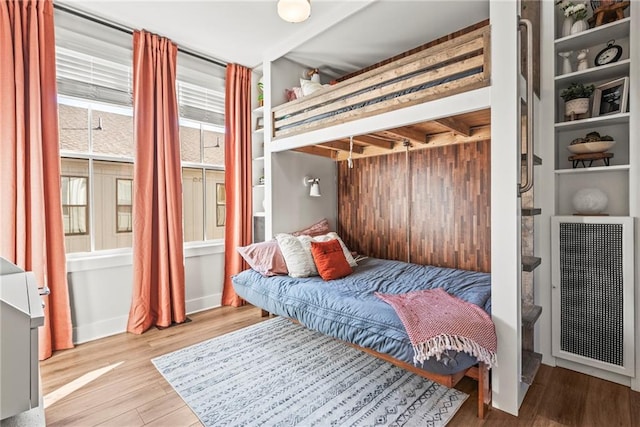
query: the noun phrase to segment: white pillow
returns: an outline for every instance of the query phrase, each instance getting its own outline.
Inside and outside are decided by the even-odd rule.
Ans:
[[[302,236],[296,237],[289,234],[277,234],[276,238],[289,272],[289,276],[298,278],[311,276],[318,273],[317,272],[310,250],[306,250],[298,237],[310,237],[308,236]]]
[[[307,235],[297,236],[293,236],[289,234],[278,234],[276,237],[289,272],[290,277],[306,277],[318,275],[311,251],[311,241],[322,242],[337,239],[341,246],[346,259],[351,267],[358,266],[345,244],[335,232],[331,232],[323,235],[312,237]]]
[[[300,84],[302,92],[303,95],[306,96],[311,94],[317,91],[323,87],[323,85],[318,82],[314,82],[309,80],[301,79],[300,80]]]

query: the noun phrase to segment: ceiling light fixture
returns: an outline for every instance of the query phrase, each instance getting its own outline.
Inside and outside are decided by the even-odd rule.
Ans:
[[[309,18],[311,11],[310,0],[278,0],[277,7],[278,15],[284,20],[291,23],[299,23],[304,21]]]

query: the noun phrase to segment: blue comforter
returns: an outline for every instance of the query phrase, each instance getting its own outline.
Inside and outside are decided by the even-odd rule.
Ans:
[[[466,301],[478,305],[490,314],[490,275],[486,273],[419,265],[373,258],[367,258],[359,262],[353,273],[345,278],[326,282],[319,277],[293,278],[286,276],[265,277],[252,270],[246,270],[233,277],[234,288],[239,295],[247,301],[272,313],[295,319],[307,327],[342,340],[372,349],[409,363],[413,363],[413,349],[403,325],[392,307],[376,297],[375,292],[399,294],[422,289],[444,288],[447,292]],[[425,362],[422,368],[438,374],[450,374],[467,368],[476,363],[476,359],[467,354],[452,351],[438,362],[433,358]]]

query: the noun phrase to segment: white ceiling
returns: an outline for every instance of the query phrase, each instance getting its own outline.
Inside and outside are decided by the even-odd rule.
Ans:
[[[320,68],[321,72],[333,77],[359,69],[487,18],[489,14],[489,0],[424,0],[420,1],[384,0],[354,0],[346,1],[312,0],[312,14],[310,19],[300,25],[283,22],[276,14],[276,0],[246,1],[219,1],[135,0],[131,1],[81,0],[57,0],[55,2],[133,29],[144,29],[170,38],[180,46],[225,62],[233,62],[252,67],[259,65],[265,57],[273,59],[286,52],[286,57],[307,67]]]

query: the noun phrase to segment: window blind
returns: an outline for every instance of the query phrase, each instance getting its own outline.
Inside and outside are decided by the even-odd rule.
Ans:
[[[132,106],[132,90],[133,84],[131,67],[60,47],[56,47],[56,55],[58,92],[64,95],[128,106]]]
[[[180,117],[208,123],[221,126],[224,126],[224,93],[203,87],[194,85],[180,81],[177,82],[179,111]]]

